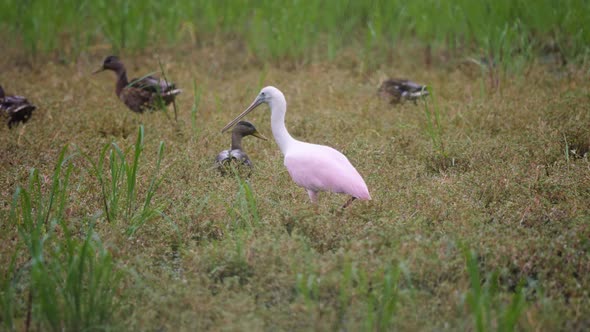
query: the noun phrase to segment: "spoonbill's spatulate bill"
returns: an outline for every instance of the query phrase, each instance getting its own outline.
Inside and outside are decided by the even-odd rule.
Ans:
[[[275,87],[269,86],[263,88],[252,104],[241,114],[223,128],[222,133],[232,126],[262,103],[268,104],[271,110],[271,124],[273,135],[284,157],[284,164],[295,183],[307,190],[312,203],[316,203],[318,191],[327,191],[347,194],[352,197],[342,207],[348,206],[354,199],[367,200],[371,199],[368,189],[362,177],[343,154],[331,147],[303,142],[295,139],[288,132],[285,125],[285,117],[287,104],[283,93]]]
[[[267,138],[258,132],[254,125],[252,123],[245,121],[240,121],[234,128],[232,131],[232,138],[230,150],[224,150],[217,155],[215,163],[222,176],[226,174],[230,163],[234,162],[237,167],[244,165],[250,170],[253,166],[251,160],[243,150],[241,142],[243,138],[250,135],[267,141]]]

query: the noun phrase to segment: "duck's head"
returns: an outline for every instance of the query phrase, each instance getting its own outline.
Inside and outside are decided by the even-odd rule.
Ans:
[[[247,121],[239,121],[232,131],[233,134],[237,134],[243,137],[251,135],[252,136],[265,140],[267,140],[267,138],[257,131],[257,130],[253,124]]]
[[[272,86],[268,86],[262,89],[252,104],[248,108],[229,123],[222,129],[222,133],[231,127],[253,110],[260,105],[264,103],[268,104],[272,110],[273,104],[281,104],[286,105],[286,101],[284,96],[282,92],[278,89]]]
[[[112,70],[116,72],[117,71],[123,68],[123,64],[122,63],[117,56],[111,55],[107,57],[106,57],[104,61],[103,62],[102,67],[92,73],[95,74],[101,72],[105,70]]]

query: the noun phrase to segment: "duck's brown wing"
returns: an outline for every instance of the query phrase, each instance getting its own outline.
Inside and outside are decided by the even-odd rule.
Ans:
[[[428,96],[429,94],[428,89],[427,91],[427,86],[416,83],[408,80],[404,80],[403,82],[396,87],[401,93],[401,97],[411,100],[416,100],[421,97]]]
[[[221,175],[233,174],[232,169],[238,172],[238,175],[247,177],[251,175],[252,169],[252,163],[248,157],[243,151],[239,150],[223,150],[216,158],[215,164]]]
[[[402,92],[398,89],[399,81],[394,79],[389,79],[382,82],[378,90],[378,93],[382,98],[387,99],[393,104],[399,102],[401,97]]]
[[[403,79],[388,79],[381,84],[380,90],[396,91],[403,92],[416,92],[424,90],[427,87],[409,80]]]
[[[165,93],[175,89],[175,84],[159,78],[154,76],[149,75],[144,77],[131,80],[129,84],[130,87],[134,87],[138,88],[155,93]]]
[[[214,163],[221,164],[231,159],[230,150],[222,150],[217,156]]]
[[[400,101],[402,97],[404,98],[415,99],[419,97],[428,95],[428,91],[426,90],[426,86],[419,84],[409,80],[403,79],[389,79],[384,81],[381,85],[378,90],[379,95],[385,98],[391,98],[390,103],[396,103]]]
[[[422,91],[426,89],[426,86],[416,83],[412,81],[407,80],[402,83],[404,84],[400,84],[398,88],[402,91],[404,92],[413,93]]]
[[[238,162],[243,164],[249,167],[252,167],[252,163],[247,155],[244,151],[240,150],[232,150],[230,153],[230,154],[232,158],[237,160]]]
[[[153,109],[154,107],[153,103],[154,93],[149,91],[138,88],[132,87],[127,87],[123,89],[119,97],[124,103],[127,107],[133,111],[138,113],[142,113],[146,110]]]
[[[152,94],[155,103],[158,99],[158,95],[166,106],[167,105],[173,102],[175,98],[181,91],[180,89],[176,89],[174,83],[158,78],[154,76],[146,76],[139,79],[132,80],[128,87],[140,89],[148,92]]]
[[[224,150],[218,154],[215,160],[215,166],[221,174],[221,175],[225,175],[227,172],[227,167],[228,165],[231,161],[230,150]]]
[[[32,113],[36,108],[33,104],[29,103],[27,99],[21,96],[6,96],[0,100],[0,110],[3,114],[9,118],[8,125],[10,127],[20,122],[24,123],[28,121],[32,114]]]

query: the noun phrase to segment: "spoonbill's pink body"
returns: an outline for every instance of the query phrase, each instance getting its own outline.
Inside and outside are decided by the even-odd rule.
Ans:
[[[298,185],[306,189],[312,203],[317,203],[317,193],[323,191],[348,194],[352,197],[342,207],[348,206],[354,199],[367,200],[371,199],[367,186],[362,177],[346,157],[338,151],[328,146],[307,143],[294,139],[287,130],[285,124],[285,119],[287,104],[283,93],[275,87],[269,86],[262,89],[255,101],[241,114],[221,130],[227,130],[259,105],[266,102],[271,110],[271,125],[274,138],[284,157],[284,164],[294,182]]]

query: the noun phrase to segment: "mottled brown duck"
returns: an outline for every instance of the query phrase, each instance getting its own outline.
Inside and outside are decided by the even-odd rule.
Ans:
[[[420,98],[428,96],[429,93],[426,85],[421,85],[412,81],[403,79],[386,79],[381,85],[378,90],[379,95],[383,98],[388,100],[392,104],[396,104],[406,100],[411,100],[415,102]]]
[[[95,74],[107,70],[111,70],[115,72],[117,76],[116,88],[115,93],[125,105],[134,112],[141,113],[148,110],[154,110],[174,102],[175,98],[182,90],[176,88],[174,83],[149,75],[136,79],[128,80],[125,66],[117,56],[108,56],[104,61],[102,67],[93,73]]]
[[[1,116],[8,119],[7,124],[10,129],[16,124],[21,123],[26,123],[32,115],[32,112],[37,108],[32,104],[25,98],[21,96],[12,95],[10,96],[6,96],[2,87],[0,85],[0,112]]]
[[[246,121],[240,121],[234,128],[232,131],[232,135],[231,146],[229,150],[225,150],[219,153],[215,161],[216,168],[224,175],[231,171],[231,163],[238,169],[243,166],[248,170],[248,176],[253,164],[242,148],[242,139],[245,137],[250,135],[264,140],[268,139],[258,132],[254,125]]]

